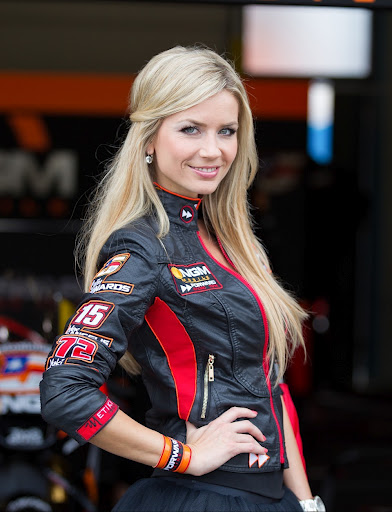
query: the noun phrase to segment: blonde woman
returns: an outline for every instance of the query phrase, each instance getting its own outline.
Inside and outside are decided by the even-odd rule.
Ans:
[[[175,47],[152,58],[135,79],[130,98],[131,125],[128,135],[97,191],[83,241],[86,294],[51,351],[41,385],[42,416],[83,444],[88,441],[112,453],[154,467],[152,478],[137,481],[114,508],[115,512],[136,511],[271,511],[324,510],[319,498],[313,498],[277,382],[283,374],[289,355],[302,340],[301,323],[306,314],[272,275],[265,252],[252,231],[246,194],[258,168],[252,117],[243,83],[229,63],[209,49]],[[141,372],[151,403],[144,426],[130,418],[99,390],[119,361],[131,374]]]

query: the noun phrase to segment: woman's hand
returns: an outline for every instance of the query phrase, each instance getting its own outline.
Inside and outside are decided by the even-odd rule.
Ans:
[[[240,418],[253,418],[257,416],[257,412],[247,408],[233,407],[207,425],[199,428],[186,421],[187,431],[187,444],[192,448],[192,458],[186,473],[199,476],[219,468],[223,464],[236,455],[243,453],[265,454],[268,451],[258,443],[267,440],[260,430],[248,420],[234,421]]]

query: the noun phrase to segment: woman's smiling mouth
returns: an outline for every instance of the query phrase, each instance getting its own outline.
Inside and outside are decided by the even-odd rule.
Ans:
[[[210,167],[212,166],[201,167],[189,166],[190,168],[198,173],[207,174],[216,174],[219,170],[220,166],[216,166]]]

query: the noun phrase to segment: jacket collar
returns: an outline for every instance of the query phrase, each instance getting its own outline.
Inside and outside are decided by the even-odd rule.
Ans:
[[[200,198],[192,198],[174,193],[162,187],[158,184],[154,183],[161,201],[171,222],[184,227],[188,227],[193,229],[197,228],[198,212],[202,199]]]

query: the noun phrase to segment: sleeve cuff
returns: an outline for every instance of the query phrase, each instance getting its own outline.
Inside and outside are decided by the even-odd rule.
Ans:
[[[104,404],[76,431],[84,441],[88,441],[111,420],[119,409],[118,405],[116,404],[108,398],[107,399]]]

